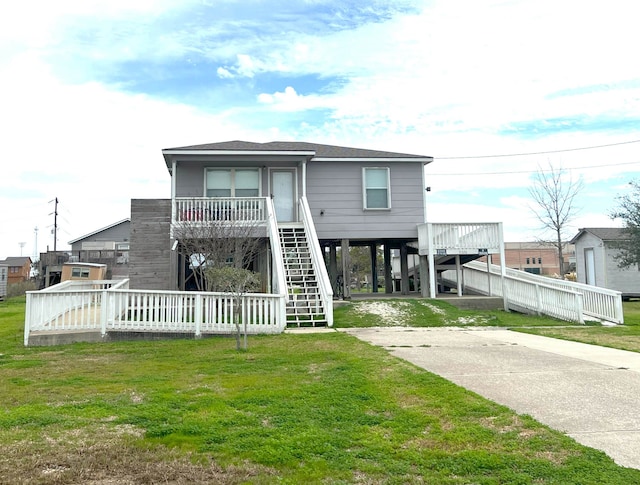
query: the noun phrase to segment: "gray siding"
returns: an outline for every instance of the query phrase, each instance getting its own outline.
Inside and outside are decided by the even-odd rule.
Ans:
[[[82,242],[114,242],[119,243],[124,242],[128,242],[130,238],[130,221],[124,221],[122,223],[86,237],[72,244],[72,251],[78,251],[82,250]]]
[[[640,294],[640,273],[637,264],[625,269],[619,268],[615,259],[618,250],[611,247],[611,244],[604,242],[599,238],[592,234],[586,232],[575,242],[576,254],[576,263],[577,281],[581,283],[586,283],[586,272],[585,249],[593,249],[594,253],[595,267],[595,276],[596,286],[620,291],[623,293],[629,293]]]
[[[171,199],[132,199],[131,204],[130,270],[129,268],[130,285],[131,289],[171,290],[175,289],[175,285],[171,278],[171,245],[170,241]]]
[[[307,196],[319,239],[352,239],[417,238],[417,224],[424,222],[424,191],[422,173],[423,167],[422,163],[344,162],[317,162],[308,164],[307,173]],[[363,210],[363,190],[362,167],[390,167],[391,210]]]
[[[307,163],[307,196],[318,234],[320,239],[417,239],[417,224],[424,223],[423,174],[423,164],[413,162],[357,162],[347,161],[335,162],[317,161]],[[176,170],[176,197],[204,197],[204,167],[262,167],[262,196],[269,196],[269,169],[286,168],[297,168],[298,184],[298,195],[302,194],[302,171],[299,160],[239,160],[215,161],[211,159],[199,161],[179,161]],[[391,193],[391,210],[363,210],[363,198],[362,167],[390,167]]]
[[[637,265],[632,265],[627,268],[619,268],[615,257],[620,251],[605,243],[606,255],[606,264],[607,270],[605,287],[617,290],[625,293],[640,294],[640,272]]]
[[[257,168],[261,169],[261,195],[266,197],[269,193],[269,168],[298,168],[298,161],[272,161],[266,162],[262,160],[220,161],[215,162],[210,160],[208,161],[186,162],[179,162],[176,169],[176,197],[203,197],[205,194],[205,168]],[[298,169],[298,179],[300,179],[300,170]]]

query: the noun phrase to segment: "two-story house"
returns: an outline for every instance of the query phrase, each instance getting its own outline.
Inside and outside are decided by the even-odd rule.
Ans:
[[[295,305],[317,307],[320,314],[329,303],[337,281],[349,281],[348,247],[357,245],[371,248],[373,290],[377,291],[376,249],[381,246],[384,250],[385,292],[393,292],[392,252],[400,254],[400,293],[409,294],[410,254],[421,254],[421,282],[431,278],[430,290],[433,297],[435,274],[450,264],[460,264],[460,253],[468,260],[499,250],[496,236],[491,241],[473,239],[483,229],[471,225],[440,228],[437,235],[425,221],[426,196],[425,166],[434,160],[428,156],[300,142],[255,143],[242,140],[165,149],[162,153],[171,179],[171,200],[132,200],[131,219],[130,279],[132,288],[167,290],[187,289],[195,267],[193,255],[185,254],[185,225],[203,227],[223,221],[255,224],[261,228],[255,236],[263,239],[265,249],[252,265],[264,275],[263,290],[269,293],[287,293]],[[473,241],[473,248],[460,250],[460,237]],[[427,243],[435,237],[442,241],[438,249]],[[344,297],[349,297],[349,284],[343,284]],[[300,314],[314,313],[307,308],[299,308]],[[446,244],[454,237],[456,244]]]

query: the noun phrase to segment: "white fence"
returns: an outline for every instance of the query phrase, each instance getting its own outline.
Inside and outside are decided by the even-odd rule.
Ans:
[[[31,332],[100,331],[103,336],[110,331],[128,332],[191,333],[197,337],[207,333],[216,334],[232,334],[236,332],[235,320],[238,313],[240,325],[249,334],[268,334],[281,333],[286,328],[285,295],[261,294],[246,294],[241,297],[240,306],[236,310],[235,299],[232,295],[220,293],[180,292],[133,290],[128,289],[128,279],[116,285],[102,282],[101,288],[79,288],[64,283],[41,291],[27,292],[24,341],[27,346]]]
[[[621,293],[613,290],[540,276],[513,269],[506,269],[505,288],[509,308],[519,311],[531,311],[565,320],[583,323],[585,317],[620,324],[624,322]],[[465,287],[489,295],[504,296],[500,277],[500,266],[490,264],[490,274],[487,273],[487,263],[471,262],[464,265],[463,279]],[[444,278],[455,280],[455,272],[449,270],[443,274]]]
[[[241,222],[262,222],[266,220],[267,214],[265,204],[267,200],[263,197],[189,197],[185,198],[175,198],[172,210],[172,223],[179,223],[185,222],[194,223],[208,223],[224,221]]]

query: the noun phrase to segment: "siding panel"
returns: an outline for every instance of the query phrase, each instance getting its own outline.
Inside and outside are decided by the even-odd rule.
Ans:
[[[422,171],[423,167],[421,163],[339,162],[311,162],[307,169],[307,196],[318,234],[320,239],[338,239],[342,238],[357,239],[406,238],[417,238],[417,224],[424,222],[424,212]],[[391,183],[391,210],[363,210],[362,167],[389,167]]]
[[[171,199],[132,199],[131,204],[130,279],[130,285],[131,289],[171,290],[176,288],[171,281],[171,258],[170,237]]]

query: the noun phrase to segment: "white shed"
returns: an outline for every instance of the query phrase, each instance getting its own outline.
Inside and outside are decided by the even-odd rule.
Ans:
[[[628,237],[623,228],[583,228],[570,242],[575,245],[577,282],[583,283],[619,291],[627,298],[632,297],[640,297],[640,269],[637,264],[624,268],[619,267],[616,258],[620,251],[617,244]]]

